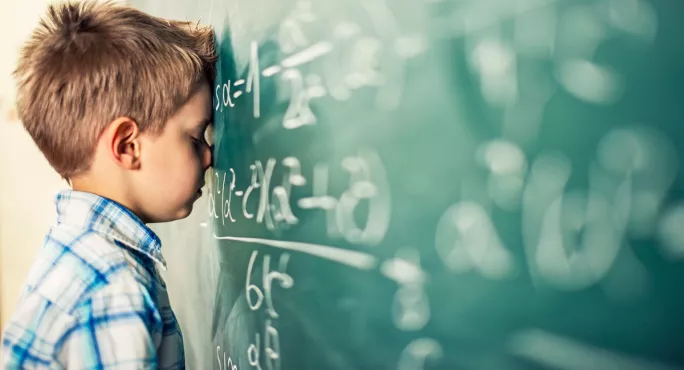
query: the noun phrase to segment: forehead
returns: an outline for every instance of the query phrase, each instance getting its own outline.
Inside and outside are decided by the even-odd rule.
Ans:
[[[190,97],[182,107],[174,114],[169,123],[173,122],[185,128],[201,125],[206,121],[211,119],[212,109],[211,98],[212,98],[209,86],[207,83],[203,83],[198,86]]]

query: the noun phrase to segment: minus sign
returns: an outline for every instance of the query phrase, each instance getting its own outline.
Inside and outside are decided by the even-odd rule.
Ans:
[[[235,191],[235,195],[237,196],[241,196],[245,193],[242,191]]]
[[[241,95],[242,95],[243,92],[241,91],[237,91],[233,94],[233,98],[237,98]]]
[[[244,84],[245,80],[244,79],[240,79],[236,81],[235,81],[233,85],[234,86],[239,86],[243,84]]]
[[[264,70],[262,73],[263,76],[268,77],[276,74],[280,72],[282,68],[280,66],[276,65],[264,69]]]

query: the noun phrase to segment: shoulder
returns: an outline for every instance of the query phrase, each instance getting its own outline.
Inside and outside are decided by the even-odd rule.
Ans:
[[[75,318],[54,305],[46,298],[34,293],[28,293],[22,300],[7,325],[2,336],[2,356],[5,362],[0,367],[17,368],[33,367],[38,368],[47,367],[51,365],[56,348],[64,334],[70,331],[76,323]]]
[[[132,323],[152,335],[158,334],[162,328],[162,316],[155,299],[142,284],[131,282],[125,279],[118,279],[107,284],[79,302],[70,313],[76,326],[86,327],[86,331],[110,331],[117,332],[116,327],[129,327]]]
[[[87,298],[80,300],[70,312],[66,312],[46,298],[34,292],[25,297],[3,335],[2,351],[8,368],[49,368],[57,363],[70,368],[97,368],[89,365],[117,366],[127,364],[151,366],[157,362],[156,352],[163,330],[162,316],[150,295],[142,285],[131,284],[124,280],[117,280],[109,283],[93,292]]]
[[[112,338],[130,337],[132,358],[152,359],[156,341],[163,329],[163,319],[154,295],[136,274],[125,251],[101,235],[89,232],[71,233],[60,230],[61,235],[52,235],[48,237],[36,263],[31,272],[28,286],[6,328],[2,344],[5,360],[18,366],[41,365],[47,366],[56,359],[62,363],[72,363],[65,356],[86,356],[76,348],[97,350],[120,343],[103,343]],[[94,357],[99,359],[105,355],[101,353]]]
[[[68,368],[146,368],[154,368],[158,360],[157,349],[161,340],[163,328],[161,315],[149,293],[140,285],[132,285],[124,281],[113,281],[97,291],[81,302],[72,312],[73,324],[61,336],[55,347],[54,355],[57,363],[66,364]]]
[[[100,294],[114,294],[126,287],[130,290],[137,290],[141,293],[149,288],[151,277],[141,265],[140,261],[123,248],[117,245],[115,241],[100,233],[89,230],[80,230],[59,225],[50,230],[46,237],[44,246],[30,272],[27,284],[27,294],[36,294],[43,297],[64,312],[70,314],[91,297]]]

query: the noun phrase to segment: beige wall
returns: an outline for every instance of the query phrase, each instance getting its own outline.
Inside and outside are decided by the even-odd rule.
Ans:
[[[55,192],[67,186],[54,172],[18,122],[13,119],[11,109],[14,96],[14,86],[10,75],[16,61],[19,46],[25,39],[35,25],[40,15],[44,12],[47,0],[2,1],[0,8],[0,77],[0,272],[0,325],[4,326],[16,303],[22,283],[36,251],[40,246],[49,224],[54,221],[55,211],[52,199]]]

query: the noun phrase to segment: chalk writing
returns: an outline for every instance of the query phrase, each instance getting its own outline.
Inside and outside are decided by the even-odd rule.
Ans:
[[[226,352],[221,350],[221,346],[217,346],[216,349],[216,356],[218,364],[218,369],[221,370],[238,370],[238,369],[237,365],[233,364],[233,362],[232,358],[228,357],[227,361],[226,358]],[[222,358],[221,356],[222,353]]]
[[[292,188],[307,185],[299,160],[294,157],[287,157],[279,162],[274,158],[269,158],[264,166],[262,161],[256,160],[250,167],[250,183],[244,191],[236,189],[236,172],[232,167],[228,170],[230,177],[226,179],[226,173],[215,172],[216,181],[220,186],[215,187],[215,194],[210,194],[209,213],[216,219],[221,218],[222,226],[226,221],[236,222],[232,208],[232,197],[242,197],[241,210],[244,219],[253,220],[271,230],[282,229],[298,223],[297,211],[321,209],[326,211],[328,235],[332,237],[343,237],[353,244],[376,245],[381,242],[389,226],[391,211],[391,195],[384,167],[378,155],[371,150],[360,150],[358,155],[345,157],[341,162],[341,167],[349,176],[347,189],[337,198],[328,194],[329,165],[315,164],[313,171],[312,196],[300,198],[295,204],[291,199]],[[355,219],[356,210],[362,201],[368,201],[368,214],[365,225],[359,225]],[[276,170],[283,173],[281,181],[272,187]]]

